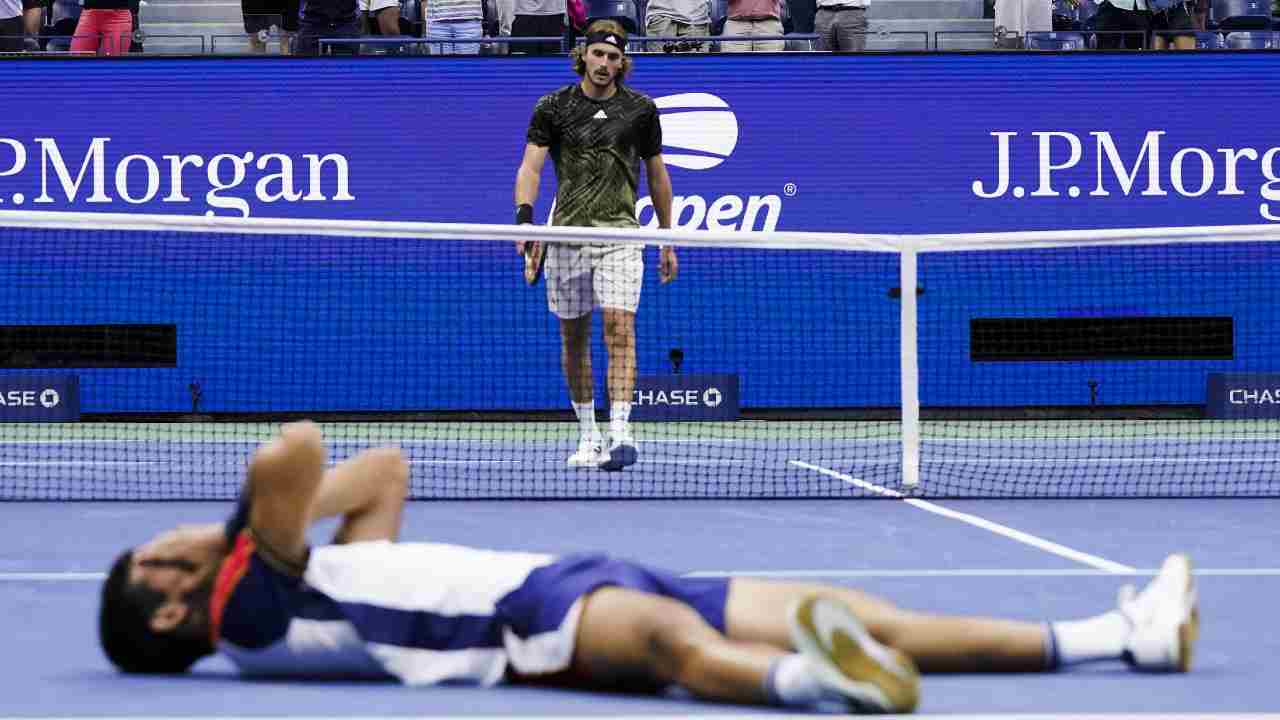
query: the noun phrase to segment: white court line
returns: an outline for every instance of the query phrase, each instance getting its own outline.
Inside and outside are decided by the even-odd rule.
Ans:
[[[441,460],[437,459],[427,460],[411,460],[407,461],[412,465],[482,465],[505,464],[519,464],[523,461],[517,460],[489,460],[475,459],[453,460]]]
[[[877,578],[1038,577],[1112,577],[1121,573],[1090,569],[921,569],[899,570],[808,569],[760,570],[706,570],[683,573],[684,578],[750,577],[784,579],[821,578],[850,578],[873,579]],[[80,582],[105,580],[106,572],[0,572],[0,582]],[[1197,568],[1192,573],[1200,577],[1280,577],[1280,568]],[[1158,569],[1136,569],[1129,575],[1140,576],[1154,576]]]
[[[76,716],[0,716],[0,720],[334,720],[435,720],[452,717],[468,720],[508,720],[525,717],[541,720],[668,720],[679,717],[688,720],[756,720],[760,718],[779,718],[776,712],[767,713],[703,714],[607,715],[511,715],[495,716],[459,714],[388,716],[336,716],[290,715],[281,717],[251,716]],[[950,720],[1241,720],[1280,720],[1280,713],[1130,713],[1054,714],[1050,713],[970,714],[931,714],[883,715],[879,718],[908,718],[935,717]],[[789,720],[831,720],[834,715],[788,714]]]
[[[1118,574],[1131,574],[1135,572],[1135,568],[1067,547],[1010,527],[989,521],[972,514],[955,511],[930,502],[913,498],[905,498],[902,493],[832,470],[797,460],[790,460],[791,464],[834,478],[886,497],[896,498],[919,509],[972,525],[1059,556],[1105,571]]]
[[[1110,577],[1120,574],[1111,571],[1088,569],[997,569],[858,570],[822,569],[746,570],[700,571],[687,573],[683,576],[710,578],[726,577],[791,578],[946,578],[969,577],[974,578],[997,577]],[[1234,568],[1206,569],[1193,569],[1193,575],[1203,577],[1280,577],[1280,568]],[[1158,569],[1135,569],[1131,574],[1135,576],[1153,576],[1158,573]]]
[[[193,716],[144,715],[107,716],[93,715],[25,716],[20,715],[0,716],[0,720],[284,720],[438,720],[444,717],[459,717],[466,720],[511,720],[515,717],[535,717],[539,720],[670,720],[674,717],[684,717],[688,720],[757,720],[761,717],[778,717],[777,711],[753,715],[746,712],[732,715],[699,715],[691,714],[669,715],[469,715],[465,714],[360,716],[356,715],[288,715],[282,716],[225,715]],[[1089,714],[1063,714],[1018,712],[1004,715],[930,715],[926,713],[913,715],[881,715],[877,717],[901,717],[908,720],[917,717],[944,717],[948,720],[1208,720],[1280,720],[1280,715],[1275,712],[1093,712]],[[831,720],[834,715],[786,715],[791,720]]]
[[[46,461],[6,461],[0,462],[0,467],[29,467],[33,466],[42,467],[58,466],[79,467],[118,466],[146,466],[162,464],[158,461],[75,461],[50,460]]]

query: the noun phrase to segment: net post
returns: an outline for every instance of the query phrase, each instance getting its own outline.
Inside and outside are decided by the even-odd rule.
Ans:
[[[900,252],[900,358],[901,412],[902,485],[911,489],[919,486],[920,441],[918,351],[917,339],[918,331],[917,296],[917,250],[911,243],[905,243]]]

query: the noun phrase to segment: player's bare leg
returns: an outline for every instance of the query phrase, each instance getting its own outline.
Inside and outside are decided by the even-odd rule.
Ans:
[[[560,320],[562,368],[566,379],[575,413],[579,422],[580,438],[576,451],[568,458],[567,465],[577,468],[596,468],[606,459],[603,439],[596,426],[593,392],[593,381],[590,346],[591,314],[587,313],[577,318]]]
[[[692,607],[671,599],[624,588],[608,587],[595,591],[585,599],[570,673],[563,680],[588,687],[627,690],[654,690],[675,684],[699,697],[716,701],[759,704],[769,703],[803,707],[826,701],[840,702],[859,710],[905,712],[914,708],[918,695],[918,678],[913,667],[907,669],[905,682],[884,683],[868,677],[884,669],[874,662],[864,667],[837,665],[828,649],[812,648],[803,653],[766,643],[746,642],[730,638],[711,627]],[[842,605],[830,616],[823,617],[819,634],[806,633],[806,641],[839,636],[842,642],[865,632]],[[891,700],[880,689],[891,686],[905,691]],[[785,622],[789,614],[796,621],[804,615],[797,607],[779,617]],[[843,647],[840,652],[858,654],[865,648],[852,639],[855,647]]]
[[[1140,593],[1130,585],[1122,589],[1116,608],[1081,620],[1037,623],[986,618],[930,615],[901,609],[886,601],[849,588],[800,583],[783,583],[744,578],[732,580],[725,610],[727,634],[734,639],[783,645],[788,638],[788,624],[779,620],[780,612],[804,598],[815,594],[837,598],[855,614],[877,641],[907,653],[925,672],[965,672],[988,671],[1031,672],[1087,662],[1125,660],[1137,670],[1186,673],[1190,666],[1198,636],[1199,616],[1198,597],[1189,558],[1182,553],[1168,556],[1155,577]]]
[[[1026,671],[1042,671],[1048,668],[1045,624],[979,618],[936,616],[903,610],[884,600],[852,589],[806,583],[775,582],[748,578],[737,578],[732,581],[726,609],[726,624],[729,637],[750,642],[762,642],[789,647],[789,627],[785,620],[787,609],[804,597],[817,594],[837,598],[849,608],[877,641],[907,653],[925,672]]]
[[[639,454],[630,427],[629,418],[636,380],[635,313],[623,309],[603,307],[604,336],[608,357],[608,392],[610,400],[610,425],[609,460],[600,466],[604,469],[616,471],[635,463]]]

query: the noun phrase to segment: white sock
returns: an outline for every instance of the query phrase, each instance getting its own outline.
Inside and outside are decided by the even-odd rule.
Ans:
[[[798,653],[793,653],[781,657],[773,662],[767,675],[765,685],[766,694],[777,704],[788,706],[807,706],[816,703],[826,695],[826,691],[818,681],[808,658]]]
[[[581,436],[585,438],[597,436],[598,432],[596,424],[594,402],[590,402],[580,404],[576,402],[571,403],[578,420],[580,429]]]
[[[622,402],[616,401],[611,404],[610,419],[610,434],[616,437],[630,437],[629,420],[632,404],[628,402]]]
[[[1064,666],[1092,661],[1118,659],[1122,657],[1125,645],[1132,628],[1130,622],[1117,609],[1106,613],[1086,619],[1051,623],[1050,628],[1054,657],[1050,658],[1051,665]]]

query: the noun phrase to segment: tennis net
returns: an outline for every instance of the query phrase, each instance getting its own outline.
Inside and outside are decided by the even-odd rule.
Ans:
[[[412,495],[419,498],[753,497],[1041,497],[1278,495],[1280,376],[1279,289],[1267,274],[1280,258],[1280,228],[1260,227],[938,236],[743,233],[2,212],[0,230],[8,256],[0,277],[0,499],[224,499],[237,494],[249,453],[285,420],[306,417],[321,421],[335,462],[373,445],[399,444],[412,462]],[[659,284],[657,250],[649,248],[635,327],[637,380],[631,417],[640,460],[620,473],[566,466],[580,439],[562,371],[560,325],[549,309],[545,281],[527,288],[513,239],[552,240],[565,249],[589,241],[597,254],[659,241],[678,247],[680,271],[675,283]],[[605,431],[612,376],[597,312],[591,361],[596,410]],[[562,261],[557,279],[575,276]]]

